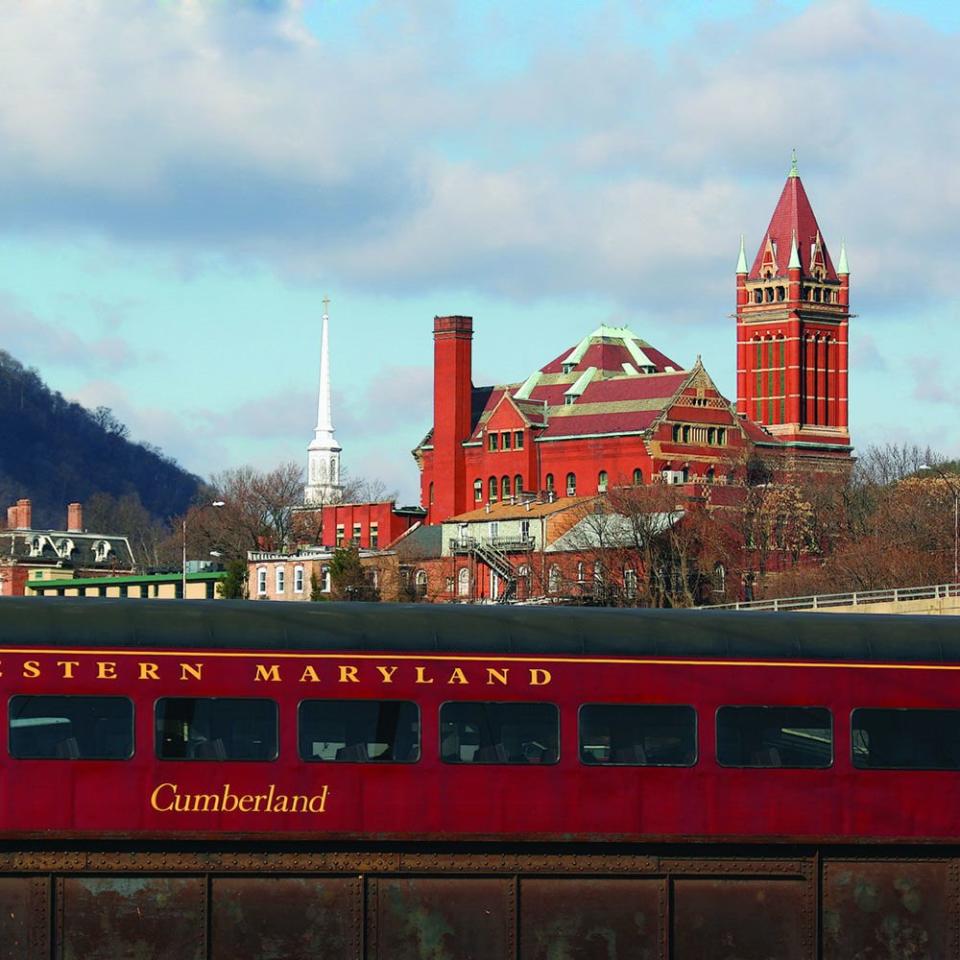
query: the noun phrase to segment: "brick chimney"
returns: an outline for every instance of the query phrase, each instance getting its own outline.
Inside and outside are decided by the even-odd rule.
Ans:
[[[16,508],[18,520],[17,524],[17,528],[27,530],[32,528],[32,509],[31,500],[25,498],[18,500]]]
[[[83,532],[83,525],[82,504],[78,502],[71,502],[67,508],[67,532]]]
[[[17,529],[19,516],[18,513],[18,509],[16,505],[12,505],[7,507],[7,529],[13,530]]]
[[[461,443],[469,438],[471,422],[472,384],[471,376],[472,318],[467,316],[436,316],[434,320],[434,390],[433,473],[434,501],[427,504],[430,523],[437,523],[467,509],[467,493],[465,479],[465,456]]]

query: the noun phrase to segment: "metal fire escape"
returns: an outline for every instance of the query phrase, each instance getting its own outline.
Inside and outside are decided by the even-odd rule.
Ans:
[[[506,538],[480,539],[471,537],[461,538],[453,543],[454,553],[468,554],[481,562],[496,574],[503,581],[504,585],[497,598],[497,602],[505,603],[512,599],[516,592],[519,575],[510,559],[507,551],[517,551],[528,553],[534,546],[533,538]]]

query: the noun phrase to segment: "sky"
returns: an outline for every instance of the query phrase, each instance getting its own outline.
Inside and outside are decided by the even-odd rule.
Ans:
[[[924,0],[594,0],[31,0],[0,0],[0,345],[71,400],[110,407],[136,439],[157,445],[201,477],[245,464],[265,469],[305,457],[315,419],[322,298],[329,294],[334,423],[349,475],[385,480],[406,504],[418,500],[417,470],[410,454],[432,420],[432,317],[452,313],[474,316],[474,379],[477,384],[518,382],[602,323],[624,325],[686,367],[701,358],[724,394],[735,397],[734,271],[741,232],[753,258],[797,148],[801,176],[834,259],[844,238],[851,270],[851,435],[856,448],[889,441],[930,444],[946,456],[960,455],[960,270],[959,4]]]

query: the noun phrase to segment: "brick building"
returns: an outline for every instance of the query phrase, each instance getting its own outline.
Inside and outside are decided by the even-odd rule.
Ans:
[[[747,269],[743,241],[737,266],[737,404],[722,395],[699,359],[688,370],[626,327],[600,326],[519,383],[475,387],[471,377],[473,319],[464,315],[434,318],[434,423],[414,452],[421,474],[421,499],[430,525],[531,492],[545,500],[559,496],[592,496],[619,485],[651,483],[714,484],[727,482],[755,451],[776,459],[785,469],[840,470],[850,463],[847,400],[847,329],[849,317],[849,273],[843,248],[835,269],[794,163],[751,268]]]
[[[32,505],[30,499],[21,499],[7,510],[6,529],[0,531],[0,596],[21,596],[25,594],[28,582],[81,577],[131,574],[134,567],[134,560],[128,539],[122,535],[84,531],[82,505],[73,502],[67,506],[66,530],[34,529],[32,523]]]

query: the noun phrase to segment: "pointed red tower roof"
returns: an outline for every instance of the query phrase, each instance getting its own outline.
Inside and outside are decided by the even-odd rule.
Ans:
[[[796,157],[794,152],[791,169],[747,279],[755,280],[763,277],[764,258],[768,250],[768,239],[773,246],[777,268],[776,276],[786,276],[794,236],[797,243],[803,277],[812,276],[814,264],[822,264],[825,271],[824,279],[837,281],[838,277],[808,198],[797,170]]]

